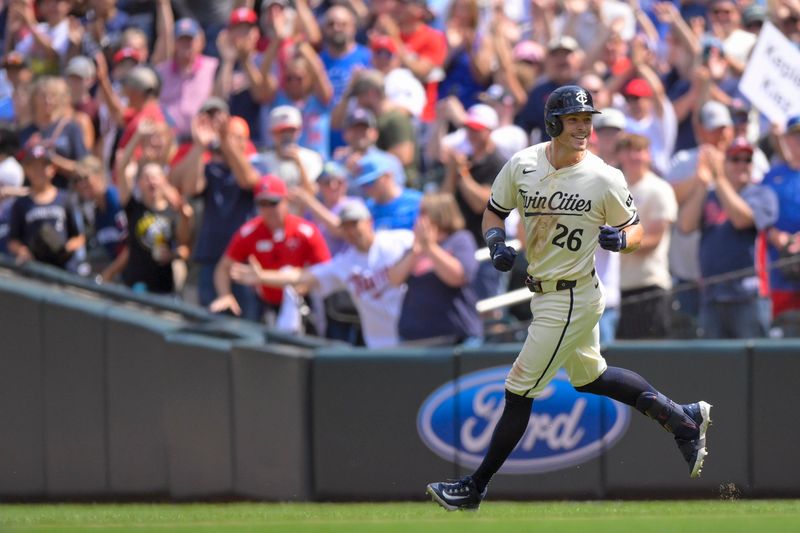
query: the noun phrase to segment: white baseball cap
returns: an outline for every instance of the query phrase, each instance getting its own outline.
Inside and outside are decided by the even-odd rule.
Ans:
[[[300,111],[295,107],[287,105],[274,107],[269,115],[269,123],[271,131],[281,130],[289,128],[294,128],[301,129],[303,123]]]
[[[623,112],[614,108],[602,108],[599,114],[593,115],[593,125],[595,129],[608,128],[615,128],[620,130],[624,130],[626,125],[626,118]]]
[[[493,130],[497,128],[499,124],[499,120],[497,112],[490,106],[485,104],[475,104],[468,109],[466,118],[463,125],[468,128],[474,129]]]

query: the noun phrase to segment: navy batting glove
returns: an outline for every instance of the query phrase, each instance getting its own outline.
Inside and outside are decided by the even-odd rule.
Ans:
[[[504,272],[511,270],[513,266],[517,253],[515,249],[506,245],[505,241],[506,235],[504,230],[500,228],[490,228],[484,235],[489,250],[492,263],[495,269]]]
[[[513,266],[517,254],[516,250],[512,247],[507,246],[503,241],[490,248],[491,257],[494,268],[500,271],[505,272],[509,271]]]
[[[599,243],[602,248],[614,252],[619,252],[625,249],[627,244],[626,239],[626,234],[624,230],[620,230],[611,226],[605,225],[600,226]]]

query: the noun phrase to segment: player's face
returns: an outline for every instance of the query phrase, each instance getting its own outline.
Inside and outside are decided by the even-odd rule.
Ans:
[[[592,131],[592,113],[585,112],[560,116],[563,126],[563,132],[556,139],[559,145],[576,151],[582,151],[588,149],[588,139]]]

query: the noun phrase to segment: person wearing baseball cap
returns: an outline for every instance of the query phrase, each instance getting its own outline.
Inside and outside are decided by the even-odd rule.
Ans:
[[[299,144],[302,136],[303,119],[299,109],[290,105],[282,105],[273,108],[269,114],[267,127],[270,132],[273,148],[262,152],[254,158],[253,162],[256,167],[279,176],[291,187],[302,187],[309,193],[313,195],[316,191],[315,182],[322,170],[324,161],[319,153]]]
[[[614,108],[601,108],[600,113],[593,116],[593,134],[595,138],[593,144],[592,151],[599,156],[610,165],[617,166],[618,159],[617,154],[617,144],[622,134],[624,133],[626,124],[626,118],[623,112]]]
[[[337,150],[334,160],[354,172],[358,172],[358,162],[363,156],[376,154],[381,157],[385,157],[392,165],[392,176],[401,187],[406,185],[406,175],[402,164],[396,156],[377,147],[376,143],[379,137],[376,118],[370,110],[360,107],[356,107],[350,112],[345,120],[343,131],[343,135],[346,145]],[[356,195],[362,192],[355,188],[349,192]]]
[[[760,233],[772,227],[778,219],[778,197],[770,188],[751,183],[754,147],[743,137],[736,137],[726,149],[723,158],[703,158],[699,164],[706,172],[699,172],[693,189],[680,214],[679,227],[684,232],[700,231],[699,260],[702,279],[723,278],[719,282],[706,285],[702,293],[703,336],[710,338],[765,338],[770,328],[771,317],[762,304],[757,275],[734,275],[751,269],[756,262],[756,241]]]
[[[258,216],[249,220],[236,231],[214,270],[214,283],[218,296],[208,307],[213,313],[229,312],[237,316],[242,316],[242,309],[231,288],[231,280],[248,285],[255,285],[265,308],[270,314],[269,323],[273,322],[283,300],[283,291],[279,288],[269,287],[256,282],[248,283],[238,275],[243,269],[252,272],[252,268],[278,270],[287,267],[301,268],[330,260],[330,252],[320,231],[316,225],[289,212],[287,197],[288,191],[287,186],[281,178],[273,174],[268,174],[261,177],[253,189],[253,195],[257,208]]]
[[[626,131],[650,138],[653,164],[654,168],[659,175],[663,175],[670,166],[670,161],[677,138],[677,117],[670,101],[658,76],[648,64],[636,65],[638,75],[627,82],[621,92],[625,99]]]
[[[349,246],[330,260],[302,268],[285,269],[264,268],[257,262],[233,265],[232,276],[237,282],[278,291],[287,286],[302,287],[316,291],[323,297],[345,290],[356,308],[364,343],[371,349],[393,347],[399,343],[397,326],[405,290],[401,284],[393,284],[386,272],[410,251],[414,241],[414,233],[407,229],[375,230],[371,213],[360,200],[352,200],[344,204],[339,212],[339,230]],[[354,337],[349,342],[360,344]]]
[[[172,57],[154,67],[162,80],[162,90],[160,96],[160,102],[166,113],[172,119],[179,143],[191,142],[191,122],[202,104],[211,95],[219,61],[214,57],[203,55],[202,51],[205,45],[205,36],[198,22],[190,18],[181,18],[174,23],[174,49]]]
[[[359,161],[352,185],[360,190],[367,199],[366,203],[373,216],[375,228],[380,229],[412,229],[416,220],[422,195],[420,191],[400,186],[393,176],[394,162],[384,154],[372,153],[362,157]]]
[[[7,248],[18,264],[34,260],[65,268],[75,252],[85,246],[85,237],[77,223],[77,214],[68,193],[55,187],[53,181],[56,171],[50,157],[50,149],[39,142],[31,141],[23,149],[20,158],[29,186],[28,194],[17,199],[11,208]]]
[[[762,184],[773,190],[777,196],[780,206],[778,219],[772,228],[767,231],[769,261],[773,264],[783,258],[788,265],[784,268],[773,268],[769,270],[769,282],[773,316],[777,320],[783,312],[800,309],[800,243],[800,196],[798,192],[800,188],[800,113],[789,117],[784,126],[784,133],[779,136],[779,150],[783,162],[776,164],[764,177]]]
[[[544,58],[544,79],[533,87],[524,106],[520,109],[515,118],[515,124],[519,126],[535,140],[538,135],[543,140],[550,139],[545,130],[544,115],[544,105],[548,97],[553,91],[562,86],[575,84],[578,78],[583,57],[576,40],[569,36],[562,36],[552,39],[547,46],[547,51]],[[482,242],[479,237],[478,242]]]

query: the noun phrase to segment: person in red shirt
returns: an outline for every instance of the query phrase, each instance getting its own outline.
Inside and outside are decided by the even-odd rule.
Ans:
[[[447,43],[444,34],[428,25],[427,21],[431,20],[432,14],[428,8],[426,0],[398,0],[392,16],[384,14],[378,17],[375,24],[375,33],[386,35],[393,39],[403,67],[408,68],[426,87],[427,103],[420,118],[424,122],[432,122],[435,118],[435,106],[437,99],[439,82],[444,76],[443,67],[447,51]]]
[[[248,221],[234,234],[225,253],[217,264],[214,274],[214,283],[218,297],[208,307],[213,312],[229,311],[238,317],[242,310],[231,291],[231,267],[236,263],[248,263],[252,258],[265,269],[276,270],[286,266],[304,267],[330,260],[330,252],[320,230],[312,223],[289,213],[286,184],[277,176],[269,174],[262,177],[254,189],[254,197],[260,215]],[[268,309],[276,314],[282,301],[283,290],[259,285],[257,291]]]

